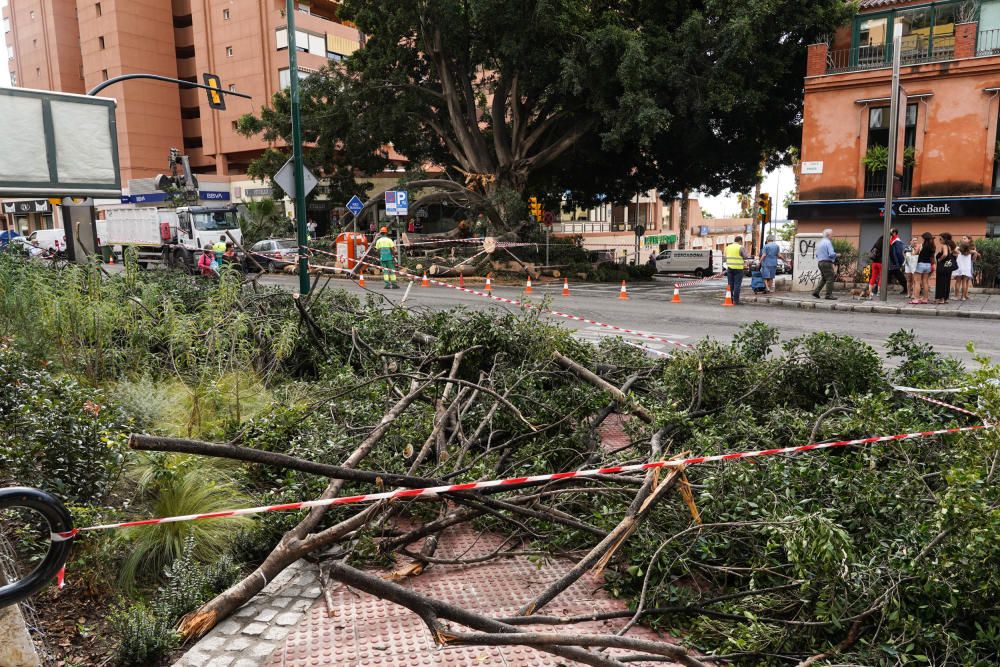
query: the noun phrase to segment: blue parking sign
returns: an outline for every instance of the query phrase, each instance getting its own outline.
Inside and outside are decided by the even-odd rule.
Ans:
[[[396,191],[396,205],[397,215],[402,216],[408,215],[408,191]]]

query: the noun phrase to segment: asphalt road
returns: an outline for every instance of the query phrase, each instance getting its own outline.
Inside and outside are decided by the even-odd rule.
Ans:
[[[670,303],[673,289],[673,280],[637,284],[629,287],[629,300],[618,300],[619,285],[606,284],[573,284],[569,298],[561,296],[561,284],[536,285],[531,299],[536,302],[551,296],[553,309],[605,323],[650,333],[659,337],[689,343],[705,336],[728,342],[742,324],[760,320],[777,327],[783,340],[811,332],[826,331],[855,336],[881,351],[886,337],[899,329],[912,329],[920,338],[942,352],[970,362],[973,356],[966,350],[966,342],[974,342],[977,352],[1000,359],[1000,326],[996,321],[793,309],[752,305],[729,308],[721,307],[722,281],[707,282],[682,290],[682,304]],[[447,308],[451,307],[516,309],[516,307],[440,286],[423,288],[414,283],[403,305],[410,307]],[[601,327],[547,315],[550,320],[577,331],[580,338],[592,340],[621,334]],[[400,290],[384,290],[378,277],[367,277],[367,291],[400,302],[406,294],[406,283],[402,281]],[[297,290],[298,282],[296,277],[271,275],[261,281]],[[522,288],[494,287],[494,295],[514,299],[522,298]],[[327,289],[342,288],[355,293],[363,292],[354,282],[335,278]],[[629,340],[659,351],[669,351],[672,346],[625,335]]]

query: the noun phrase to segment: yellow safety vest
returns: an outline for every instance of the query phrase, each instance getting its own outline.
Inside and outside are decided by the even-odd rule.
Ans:
[[[742,245],[734,242],[726,247],[725,254],[726,265],[728,269],[739,270],[743,270],[745,267],[744,260],[741,254],[742,249]]]

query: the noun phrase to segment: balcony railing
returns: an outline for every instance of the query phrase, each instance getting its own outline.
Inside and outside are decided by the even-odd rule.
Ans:
[[[886,173],[884,170],[877,172],[865,172],[865,179],[864,198],[884,198],[886,194]],[[908,167],[903,171],[901,187],[901,191],[897,191],[893,196],[910,196],[912,193],[913,175],[913,171],[912,167]]]
[[[829,51],[827,57],[827,74],[832,74],[888,68],[892,66],[892,44],[863,46],[848,49]],[[937,36],[932,48],[926,37],[921,36],[904,42],[901,54],[901,63],[903,66],[951,60],[955,55],[955,41],[953,36]]]
[[[981,56],[1000,55],[1000,29],[991,29],[978,32],[977,45],[977,56]]]
[[[586,233],[617,232],[624,232],[632,229],[631,223],[604,221],[595,222],[585,221],[568,221],[566,222],[557,222],[553,224],[552,231],[556,233],[575,233],[579,234]]]

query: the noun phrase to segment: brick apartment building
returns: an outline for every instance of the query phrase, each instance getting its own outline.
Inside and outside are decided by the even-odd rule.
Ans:
[[[789,206],[789,217],[798,221],[799,232],[815,232],[830,227],[865,251],[882,233],[886,170],[864,165],[866,154],[873,158],[888,142],[892,46],[894,34],[901,34],[901,83],[908,96],[904,142],[910,156],[897,187],[894,222],[904,236],[950,231],[953,235],[1000,236],[1000,160],[998,126],[1000,111],[1000,0],[929,2],[897,0],[860,0],[858,14],[827,42],[809,47],[805,89],[799,201]]]
[[[122,74],[144,72],[200,83],[204,72],[218,74],[225,88],[254,96],[252,101],[231,96],[224,111],[210,110],[205,91],[139,79],[112,85],[100,94],[118,99],[117,122],[122,182],[151,177],[165,170],[169,148],[177,147],[190,156],[194,171],[208,176],[200,180],[228,184],[235,200],[270,194],[270,189],[243,177],[251,160],[266,146],[258,137],[246,138],[235,132],[236,119],[269,103],[272,94],[289,85],[288,44],[284,0],[0,0],[0,11],[12,84],[21,87],[82,94],[103,81]],[[298,0],[296,19],[299,74],[300,78],[352,53],[362,42],[356,29],[338,20],[336,0]]]

